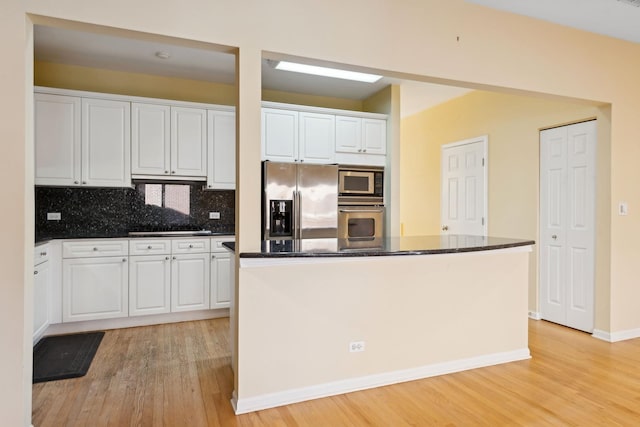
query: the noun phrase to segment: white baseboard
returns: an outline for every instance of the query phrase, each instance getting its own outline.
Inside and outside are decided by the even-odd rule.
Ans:
[[[528,347],[523,349],[474,357],[466,359],[428,365],[416,368],[390,372],[355,378],[268,394],[252,397],[239,399],[235,390],[231,402],[236,414],[241,414],[314,399],[409,381],[478,368],[527,359],[531,357]]]
[[[540,320],[542,319],[541,314],[540,312],[533,311],[529,311],[528,313],[528,317],[534,320]]]
[[[640,329],[636,329],[617,332],[608,332],[600,330],[594,329],[592,336],[598,339],[609,342],[617,342],[631,339],[640,338]]]
[[[216,309],[214,310],[202,310],[153,315],[126,317],[121,318],[74,322],[54,324],[50,325],[42,335],[45,336],[85,332],[93,331],[153,325],[189,321],[211,319],[229,316],[229,309]]]

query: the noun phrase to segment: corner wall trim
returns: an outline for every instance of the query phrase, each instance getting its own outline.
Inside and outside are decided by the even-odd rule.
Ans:
[[[631,339],[640,338],[640,329],[635,329],[617,332],[608,332],[596,329],[593,330],[592,337],[605,341],[612,343]]]
[[[351,392],[446,374],[511,362],[529,359],[531,358],[529,349],[525,347],[519,350],[490,354],[403,370],[389,372],[316,385],[246,398],[238,398],[234,391],[232,399],[232,405],[237,415],[284,405]]]
[[[537,320],[541,320],[542,318],[541,313],[539,312],[534,311],[530,311],[528,312],[528,316],[530,319]]]

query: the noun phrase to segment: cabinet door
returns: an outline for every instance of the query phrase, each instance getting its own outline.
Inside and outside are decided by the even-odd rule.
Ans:
[[[207,163],[206,112],[207,111],[203,109],[178,107],[171,107],[171,163],[170,174],[180,176],[206,177],[207,172],[206,161]]]
[[[125,187],[131,185],[130,158],[130,102],[82,98],[82,184],[90,186],[113,187]]]
[[[90,320],[123,317],[128,316],[128,263],[126,257],[107,257],[103,258],[79,258],[63,260],[63,322]]]
[[[228,308],[230,303],[231,289],[231,253],[216,253],[211,255],[211,281],[210,292],[211,301],[210,308],[212,309],[223,308]]]
[[[298,158],[298,112],[294,111],[266,108],[262,108],[262,130],[261,134],[262,160],[267,160],[287,162],[295,162]]]
[[[50,287],[51,279],[49,267],[50,263],[46,261],[34,267],[34,307],[33,340],[35,341],[40,338],[50,323],[50,318],[49,303],[51,296],[51,291]]]
[[[362,118],[343,116],[336,116],[336,142],[335,140],[336,148],[336,152],[353,153],[361,152],[362,148],[361,142]]]
[[[134,256],[130,257],[129,273],[129,315],[134,316],[150,314],[155,314],[170,313],[170,307],[171,264],[169,255],[147,255],[143,256]]]
[[[231,112],[215,111],[208,111],[208,125],[207,129],[208,145],[208,159],[207,188],[216,189],[235,189],[235,173],[236,129],[235,113]]]
[[[132,103],[132,113],[131,170],[132,174],[163,175],[169,175],[170,167],[170,107],[165,105]]]
[[[197,254],[181,254],[172,256],[171,275],[171,312],[209,309],[209,296],[210,292],[209,279],[209,272],[210,268],[209,253],[201,253]]]
[[[378,119],[370,119],[366,118],[362,120],[362,145],[363,153],[372,154],[386,154],[386,121]]]
[[[68,186],[80,184],[81,176],[81,99],[76,97],[36,93],[34,98],[35,178],[35,185],[59,185]]]
[[[318,163],[322,164],[333,163],[335,159],[335,115],[301,112],[299,112],[299,119],[300,132],[299,143],[299,160],[311,163]]]

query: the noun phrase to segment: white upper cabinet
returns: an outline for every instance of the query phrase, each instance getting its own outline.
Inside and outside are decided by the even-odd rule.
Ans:
[[[35,184],[40,185],[88,186],[109,187],[123,187],[131,185],[130,166],[130,106],[128,102],[36,93],[35,98]]]
[[[132,108],[132,174],[155,175],[169,175],[171,165],[170,160],[170,106],[164,105],[133,103]]]
[[[91,186],[112,187],[131,186],[130,157],[130,103],[121,101],[82,98],[82,184]]]
[[[34,102],[35,112],[35,185],[70,185],[79,184],[81,179],[81,99],[76,97],[36,93]]]
[[[362,145],[363,153],[386,155],[386,120],[363,118],[362,121]]]
[[[262,108],[262,130],[261,134],[262,142],[262,159],[267,160],[287,162],[293,162],[298,160],[298,112],[289,110],[284,110],[269,108]]]
[[[266,160],[288,162],[333,163],[335,156],[335,120],[333,115],[271,108],[262,108],[262,159]]]
[[[171,107],[171,175],[201,177],[206,177],[207,171],[207,114],[205,109],[178,107]]]
[[[235,159],[236,137],[236,128],[235,113],[228,111],[219,111],[209,110],[207,118],[207,152],[208,156],[207,163],[207,188],[212,189],[235,189]]]
[[[386,154],[386,121],[380,119],[362,118],[343,116],[336,116],[336,151],[345,153],[372,154],[377,154],[382,155]]]
[[[305,162],[326,164],[335,162],[335,116],[330,114],[325,114],[305,112],[299,112],[299,119],[300,132],[299,141],[299,160]]]

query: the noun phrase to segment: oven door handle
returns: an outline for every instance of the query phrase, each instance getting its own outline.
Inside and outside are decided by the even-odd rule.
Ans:
[[[372,209],[339,209],[340,214],[341,213],[380,213],[384,211],[383,208],[376,208]]]

